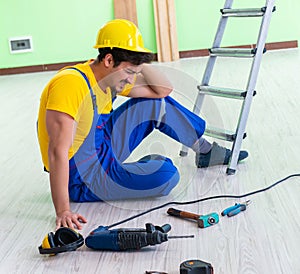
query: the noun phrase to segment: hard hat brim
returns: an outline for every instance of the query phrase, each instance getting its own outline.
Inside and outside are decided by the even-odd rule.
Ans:
[[[152,53],[152,51],[146,48],[142,47],[135,47],[134,49],[129,47],[122,46],[122,47],[113,46],[103,45],[96,45],[92,47],[96,49],[103,48],[109,48],[113,49],[114,48],[118,48],[127,50],[135,52],[141,52],[148,53]]]

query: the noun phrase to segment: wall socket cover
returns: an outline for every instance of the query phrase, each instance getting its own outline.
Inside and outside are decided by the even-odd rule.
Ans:
[[[33,50],[32,41],[32,37],[30,36],[24,36],[20,37],[15,37],[9,38],[9,45],[10,53],[14,54],[17,53],[32,52]]]

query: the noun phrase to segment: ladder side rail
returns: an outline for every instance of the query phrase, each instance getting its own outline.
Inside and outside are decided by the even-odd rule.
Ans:
[[[221,43],[225,30],[226,25],[228,20],[228,18],[221,15],[218,26],[217,30],[213,43],[213,47],[219,47]],[[209,56],[209,57],[202,80],[201,85],[208,85],[216,60],[216,56]],[[199,115],[204,99],[205,95],[198,92],[197,95],[195,103],[193,107],[193,112],[197,115]],[[233,0],[226,0],[223,9],[227,8],[227,9],[232,7]],[[183,156],[187,155],[188,151],[188,149],[184,144],[179,154]]]
[[[266,0],[266,11],[264,16],[263,16],[260,30],[257,42],[257,52],[253,60],[253,61],[247,86],[247,94],[243,103],[242,107],[242,111],[239,120],[236,134],[236,138],[233,143],[232,150],[232,154],[227,170],[227,174],[234,174],[237,166],[239,154],[246,126],[253,97],[253,94],[257,80],[260,66],[265,44],[266,39],[275,2],[275,0]]]
[[[228,19],[228,18],[221,15],[218,26],[216,34],[213,41],[212,48],[219,48],[221,44],[224,34]],[[208,85],[211,77],[212,73],[217,57],[218,56],[209,56],[209,57],[203,76],[201,83],[201,86]],[[204,99],[205,95],[198,92],[197,98],[194,106],[193,111],[195,114],[199,115]],[[223,9],[228,9],[232,8],[233,0],[226,0]]]
[[[213,43],[212,48],[219,48],[221,44],[224,34],[228,19],[229,18],[223,17],[221,14],[221,18],[220,18],[217,30]],[[215,64],[216,60],[216,56],[210,56],[202,79],[201,85],[208,85],[209,83],[213,68]],[[226,0],[224,5],[224,9],[230,9],[232,6],[233,0]]]

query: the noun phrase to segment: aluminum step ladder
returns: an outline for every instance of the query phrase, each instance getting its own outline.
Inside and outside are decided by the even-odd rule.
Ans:
[[[275,10],[275,0],[266,0],[264,8],[250,8],[234,9],[232,8],[233,0],[225,0],[224,8],[220,10],[221,16],[212,47],[209,51],[209,57],[201,83],[198,87],[199,90],[193,111],[195,114],[199,115],[203,102],[205,96],[210,95],[243,100],[243,102],[235,132],[231,132],[227,130],[207,127],[205,131],[205,135],[224,140],[233,142],[232,149],[232,154],[226,172],[229,176],[235,173],[238,161],[238,157],[241,149],[242,141],[246,136],[245,129],[253,97],[256,93],[255,88],[262,57],[262,55],[266,52],[265,43],[272,14]],[[242,90],[210,86],[209,83],[217,57],[228,57],[243,58],[247,57],[253,59],[246,90]],[[260,28],[255,48],[222,48],[221,43],[227,22],[230,17],[262,17]],[[183,156],[187,155],[188,148],[183,145],[180,155]]]

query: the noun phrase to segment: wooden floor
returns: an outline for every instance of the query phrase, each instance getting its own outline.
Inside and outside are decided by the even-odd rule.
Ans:
[[[252,202],[246,211],[232,218],[222,217],[217,225],[202,230],[193,222],[172,217],[167,215],[167,207],[128,222],[119,227],[142,228],[148,221],[158,225],[169,223],[173,227],[168,235],[196,235],[193,239],[174,239],[157,246],[147,248],[134,252],[99,252],[83,247],[74,252],[66,253],[51,257],[41,256],[38,252],[38,247],[46,234],[55,228],[55,217],[50,195],[48,176],[42,169],[36,135],[36,120],[40,94],[42,89],[55,72],[45,72],[28,74],[4,76],[0,76],[0,107],[1,111],[0,124],[1,131],[0,140],[0,177],[1,181],[0,218],[0,273],[101,273],[140,274],[150,270],[164,271],[170,274],[179,273],[179,263],[189,259],[198,259],[211,263],[216,274],[300,274],[300,198],[300,177],[293,178],[266,192],[249,197]],[[282,178],[294,173],[300,173],[300,91],[299,77],[300,67],[300,53],[298,49],[267,52],[264,56],[257,85],[257,93],[253,102],[247,128],[247,137],[244,141],[243,148],[248,150],[250,155],[247,161],[240,164],[234,177],[225,175],[226,167],[216,167],[205,169],[196,169],[194,165],[194,155],[191,151],[187,157],[181,159],[177,154],[181,146],[157,132],[152,135],[131,155],[133,160],[141,155],[160,152],[173,158],[181,173],[180,183],[169,196],[156,199],[101,203],[72,204],[72,209],[79,212],[89,219],[81,232],[85,238],[91,231],[100,225],[109,225],[153,207],[172,201],[187,201],[219,194],[241,194],[265,187]],[[196,92],[196,87],[205,67],[207,58],[183,59],[166,65],[165,72],[169,75],[175,86],[174,97],[191,109]],[[250,68],[248,60],[234,61],[222,58],[216,67],[213,81],[222,86],[246,86],[246,79]],[[202,114],[209,123],[230,128],[235,125],[238,106],[231,107],[237,102],[216,99],[206,99]],[[225,208],[239,201],[244,202],[246,198],[241,200],[235,199],[212,200],[201,203],[174,207],[203,215],[213,212],[219,213]],[[229,143],[220,143],[230,147]]]

